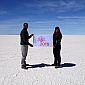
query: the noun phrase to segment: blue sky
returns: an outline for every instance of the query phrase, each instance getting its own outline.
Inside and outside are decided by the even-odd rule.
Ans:
[[[24,22],[28,22],[29,24],[29,31],[30,33],[39,34],[52,34],[54,30],[55,26],[59,26],[61,28],[61,32],[66,35],[69,34],[85,34],[85,0],[0,0],[0,34],[19,34],[22,28],[23,28],[23,24]]]

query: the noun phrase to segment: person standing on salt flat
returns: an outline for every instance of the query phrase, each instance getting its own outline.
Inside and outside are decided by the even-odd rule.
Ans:
[[[54,64],[51,64],[57,67],[60,67],[61,61],[60,50],[61,52],[61,44],[62,34],[59,27],[55,27],[55,30],[53,34],[53,48],[54,60]]]
[[[28,23],[24,23],[23,26],[23,28],[20,34],[21,43],[20,41],[22,55],[21,63],[21,67],[22,69],[26,69],[26,64],[27,66],[26,62],[26,58],[28,51],[28,46],[29,44],[32,48],[33,46],[33,45],[29,43],[29,39],[35,34],[31,34],[29,37],[29,34],[27,30],[28,28]]]

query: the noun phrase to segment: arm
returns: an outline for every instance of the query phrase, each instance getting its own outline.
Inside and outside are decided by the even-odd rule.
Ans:
[[[28,42],[30,41],[27,41],[28,45],[32,47],[34,46],[30,43]],[[33,35],[32,33],[29,37],[28,35],[28,39],[30,39]]]
[[[29,39],[35,34],[30,34],[32,35],[28,36],[28,40]]]
[[[56,39],[54,35],[53,36],[53,48],[55,48],[56,44]]]
[[[28,42],[28,46],[29,44],[32,48],[34,46],[32,44]]]
[[[61,43],[62,35],[61,33],[58,39],[59,43],[60,41]]]
[[[24,31],[21,31],[20,35],[21,37],[21,43],[24,45],[30,45],[32,47],[34,46],[28,42],[28,33]]]

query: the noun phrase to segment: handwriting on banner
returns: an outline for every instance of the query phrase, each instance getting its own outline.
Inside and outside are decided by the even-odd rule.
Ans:
[[[34,36],[33,42],[34,46],[52,46],[52,36],[42,35],[43,36],[39,35],[35,35],[37,36]]]
[[[46,38],[41,36],[41,37],[38,38],[37,41],[40,42],[40,46],[49,46],[49,42],[46,41]]]

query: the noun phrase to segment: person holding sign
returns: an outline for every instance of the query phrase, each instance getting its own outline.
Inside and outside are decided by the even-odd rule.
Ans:
[[[23,26],[23,28],[20,34],[21,43],[20,41],[21,47],[22,56],[21,63],[21,67],[22,69],[26,69],[26,64],[27,66],[26,62],[26,58],[28,51],[28,45],[32,47],[34,46],[28,42],[30,41],[27,41],[35,34],[31,34],[30,37],[27,30],[28,28],[28,23],[24,23]]]
[[[54,60],[54,64],[51,64],[57,67],[60,67],[61,61],[60,51],[61,49],[61,44],[62,34],[59,27],[55,27],[55,30],[53,34],[53,48]]]

